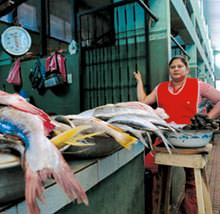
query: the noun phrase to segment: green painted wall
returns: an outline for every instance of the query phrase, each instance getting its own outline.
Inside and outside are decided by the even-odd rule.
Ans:
[[[171,56],[171,41],[170,37],[171,29],[170,31],[171,26],[170,17],[170,1],[150,1],[150,7],[153,12],[157,15],[159,20],[156,22],[151,23],[149,30],[150,35],[149,36],[149,49],[150,69],[149,67],[150,75],[150,88],[153,89],[159,82],[163,81],[168,80],[168,61],[170,60]]]
[[[66,55],[66,63],[67,73],[72,76],[72,84],[68,84],[64,87],[57,88],[56,90],[47,89],[47,91],[41,96],[36,89],[32,89],[30,80],[28,78],[30,71],[34,66],[36,60],[23,61],[21,66],[23,83],[23,87],[30,97],[32,97],[33,102],[36,106],[41,108],[48,113],[65,114],[72,114],[80,112],[80,90],[79,69],[79,55]],[[0,90],[4,90],[4,89],[8,92],[14,93],[15,91],[13,86],[9,84],[5,81],[8,75],[10,69],[10,65],[0,66]],[[45,62],[45,58],[40,60],[43,64]]]

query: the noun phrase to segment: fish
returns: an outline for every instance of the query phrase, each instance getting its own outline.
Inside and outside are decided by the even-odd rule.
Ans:
[[[93,114],[90,116],[106,118],[108,119],[109,118],[126,112],[126,113],[130,113],[134,112],[134,110],[140,114],[142,114],[147,116],[151,116],[158,119],[168,119],[169,117],[164,110],[165,109],[160,108],[154,109],[150,106],[146,104],[139,102],[123,102],[119,103],[113,104],[108,104],[100,106],[97,107],[89,111],[87,111],[87,115],[89,113]],[[83,113],[80,114],[83,115]]]
[[[42,120],[36,115],[26,112],[20,111],[14,108],[10,107],[4,107],[0,109],[1,129],[1,133],[19,136],[25,146],[24,161],[25,183],[25,197],[27,206],[30,214],[39,214],[40,212],[37,202],[37,198],[42,202],[44,202],[43,192],[44,188],[43,185],[48,178],[54,178],[57,184],[59,184],[63,190],[71,200],[77,200],[78,203],[83,203],[88,206],[88,199],[86,194],[77,180],[73,174],[70,168],[62,156],[59,150],[55,146],[45,135],[44,124]]]
[[[141,130],[136,129],[130,126],[123,124],[116,123],[112,123],[113,125],[118,127],[125,131],[126,132],[130,133],[131,134],[139,140],[144,146],[148,148],[150,147],[152,148],[151,144],[152,146],[152,143],[151,138],[149,136],[147,132],[148,141],[147,143],[145,139],[143,136],[146,132]]]
[[[90,133],[98,132],[102,132],[103,134],[107,134],[114,138],[120,145],[127,149],[129,149],[135,142],[136,144],[137,139],[124,132],[120,129],[114,126],[107,123],[106,122],[94,117],[84,117],[77,115],[66,115],[65,117],[73,122],[75,126],[84,125],[89,125],[92,127],[86,131]]]
[[[180,130],[175,127],[174,125],[174,127],[170,124],[167,123],[164,119],[159,116],[159,114],[165,114],[165,112],[163,109],[159,108],[155,110],[150,106],[139,102],[122,102],[124,103],[109,104],[101,106],[95,108],[93,112],[93,116],[100,119],[105,120],[107,120],[113,117],[121,115],[128,115],[130,114],[140,116],[146,118],[153,123],[153,124],[162,126],[175,132]]]
[[[31,104],[27,102],[24,98],[17,94],[10,94],[6,92],[0,90],[0,104],[3,105],[9,106],[21,111],[30,113],[34,115],[37,115],[43,122],[45,135],[49,135],[49,133],[53,130],[55,126],[54,125],[51,121],[50,117],[42,110]]]
[[[76,126],[71,122],[72,121],[68,119],[62,115],[57,115],[59,116],[54,116],[53,119],[58,122],[65,124],[73,128],[74,127]]]
[[[67,148],[63,153],[64,156],[70,159],[70,158],[79,159],[98,158],[113,154],[113,153],[122,148],[122,146],[116,142],[114,138],[110,136],[103,134],[102,135],[98,135],[91,138],[85,139],[79,142],[82,144],[78,146],[77,145],[73,145]]]
[[[121,115],[114,117],[113,117],[106,122],[111,123],[120,123],[124,124],[137,128],[146,129],[144,130],[149,131],[154,133],[158,136],[160,137],[164,144],[168,152],[171,153],[170,147],[173,148],[172,144],[169,143],[169,142],[163,134],[161,130],[147,119],[140,116],[138,116],[134,114],[130,114],[128,115]]]
[[[81,135],[80,132],[84,131],[92,127],[88,126],[89,125],[81,125],[83,126],[78,126],[74,128],[67,130],[52,138],[50,140],[58,149],[62,149],[65,145],[73,145],[80,146],[80,143],[77,143],[77,141],[92,137],[96,135],[101,134],[96,132],[91,134]]]
[[[55,126],[54,128],[50,133],[49,137],[53,137],[55,134],[55,136],[59,135],[59,134],[71,129],[71,126],[67,125],[64,123],[62,123],[52,119],[52,121]]]

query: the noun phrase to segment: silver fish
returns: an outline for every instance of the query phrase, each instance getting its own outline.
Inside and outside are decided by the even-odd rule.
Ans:
[[[145,147],[149,148],[151,147],[152,149],[152,142],[150,137],[147,132],[148,141],[147,143],[145,139],[143,136],[146,132],[141,130],[139,130],[127,125],[118,123],[111,123],[114,125],[122,129],[126,132],[130,133],[138,139],[139,139],[139,140]]]
[[[113,104],[108,104],[96,107],[96,108],[88,110],[79,114],[79,116],[83,116],[90,117],[92,116],[97,117],[103,119],[108,119],[112,117],[126,112],[127,113],[133,113],[135,109],[135,111],[139,112],[139,114],[144,114],[142,115],[151,116],[160,119],[168,119],[169,117],[164,110],[165,109],[160,108],[154,109],[150,106],[146,104],[139,102],[123,102],[119,103]]]
[[[107,121],[109,123],[119,123],[126,124],[130,126],[133,126],[137,128],[137,127],[145,129],[154,133],[158,136],[160,137],[163,142],[169,153],[171,153],[170,148],[168,147],[173,147],[166,138],[163,134],[161,130],[156,126],[148,120],[140,116],[129,114],[131,115],[120,115],[112,118]]]

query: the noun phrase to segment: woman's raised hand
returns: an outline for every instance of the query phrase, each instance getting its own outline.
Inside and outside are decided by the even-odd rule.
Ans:
[[[134,77],[138,83],[139,82],[141,81],[142,83],[142,77],[140,71],[136,71],[138,72],[133,72],[134,76]]]

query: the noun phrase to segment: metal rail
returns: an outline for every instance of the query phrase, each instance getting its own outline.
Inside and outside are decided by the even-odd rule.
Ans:
[[[185,55],[190,59],[191,58],[184,48],[183,48],[179,42],[175,39],[173,35],[170,35],[171,39],[178,47],[184,54]]]

